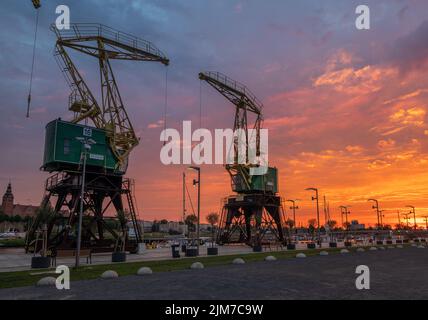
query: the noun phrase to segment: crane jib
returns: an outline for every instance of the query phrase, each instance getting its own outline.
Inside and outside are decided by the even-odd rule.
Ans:
[[[57,35],[57,39],[55,55],[71,89],[69,101],[69,110],[74,113],[74,123],[90,119],[97,128],[105,130],[112,151],[120,166],[126,163],[129,155],[139,142],[122,100],[110,62],[112,59],[159,62],[167,66],[170,60],[157,48],[150,42],[100,24],[71,24],[68,30],[58,30],[54,24],[50,28]],[[69,48],[94,57],[99,60],[99,72],[101,76],[101,102],[97,101],[65,49]]]
[[[262,120],[262,111],[263,105],[247,87],[219,72],[200,72],[199,79],[208,83],[236,107],[234,123],[234,133],[238,130],[244,130],[247,142],[246,149],[247,164],[240,164],[236,152],[233,165],[226,165],[226,169],[231,176],[235,191],[240,192],[249,192],[261,189],[257,185],[257,179],[250,174],[250,170],[252,166],[248,164],[249,150],[248,140],[249,138],[249,128],[247,111],[253,112],[256,116],[253,129],[256,129],[256,155],[260,157],[260,132]],[[277,173],[275,168],[269,168],[268,174],[262,180],[276,180]],[[235,150],[239,149],[238,141],[236,138],[234,145]],[[276,192],[276,187],[272,189]]]

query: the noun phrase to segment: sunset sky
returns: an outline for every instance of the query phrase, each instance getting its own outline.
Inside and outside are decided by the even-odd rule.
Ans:
[[[202,126],[211,130],[233,127],[233,106],[198,77],[200,71],[219,71],[247,85],[264,104],[264,128],[269,129],[269,162],[280,170],[280,195],[285,198],[300,199],[297,223],[304,224],[316,214],[307,187],[317,187],[330,203],[332,218],[340,222],[339,205],[350,205],[350,219],[373,225],[377,218],[367,198],[377,198],[385,214],[384,223],[397,224],[397,211],[408,212],[404,207],[410,204],[416,206],[419,224],[425,225],[422,216],[428,213],[428,2],[423,0],[364,1],[371,9],[371,30],[360,31],[355,28],[355,9],[362,1],[294,1],[174,0],[144,1],[128,0],[42,1],[33,91],[33,101],[30,119],[25,118],[34,31],[35,13],[30,1],[4,0],[0,13],[0,148],[0,193],[5,191],[8,180],[12,181],[16,202],[39,204],[43,194],[43,183],[49,174],[38,170],[42,162],[45,124],[56,118],[72,119],[67,107],[69,90],[52,55],[56,36],[48,28],[55,18],[55,7],[60,4],[70,5],[72,22],[98,22],[151,41],[169,57],[167,126],[181,130],[182,120],[192,120],[195,129],[199,127],[199,107],[202,106]],[[135,179],[140,217],[146,220],[167,218],[174,221],[181,217],[181,175],[185,165],[163,166],[159,159],[164,104],[166,67],[157,63],[113,61],[113,68],[128,113],[141,141],[132,154],[127,175]],[[221,165],[202,165],[202,214],[220,210],[220,200],[231,193],[229,176]],[[72,53],[72,57],[94,92],[99,92],[98,66],[96,59]]]

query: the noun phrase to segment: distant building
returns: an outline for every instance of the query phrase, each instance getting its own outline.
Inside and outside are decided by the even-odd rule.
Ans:
[[[38,208],[37,206],[30,205],[26,205],[14,204],[14,196],[13,196],[11,183],[9,182],[5,193],[2,200],[1,211],[5,214],[9,216],[19,216],[24,217],[28,216],[32,217],[35,216]]]
[[[353,231],[362,230],[366,229],[364,224],[360,224],[357,220],[352,220],[350,226],[349,224],[349,229]]]
[[[159,232],[162,232],[167,233],[171,231],[179,233],[182,233],[187,232],[187,226],[183,225],[185,224],[180,224],[180,222],[173,221],[169,221],[167,224],[159,224]]]
[[[145,233],[149,233],[152,232],[153,222],[151,221],[142,221],[143,229]]]
[[[200,225],[200,230],[203,231],[207,231],[211,230],[211,226],[210,224],[202,223]]]

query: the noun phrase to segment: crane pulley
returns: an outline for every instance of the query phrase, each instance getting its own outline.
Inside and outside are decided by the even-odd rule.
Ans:
[[[124,106],[113,72],[110,60],[126,60],[159,62],[167,66],[169,62],[168,58],[150,42],[116,30],[100,24],[71,24],[69,29],[60,30],[53,24],[50,29],[55,32],[57,38],[55,50],[55,56],[71,89],[69,101],[69,110],[74,112],[73,124],[90,118],[96,127],[105,130],[113,153],[121,165],[125,164],[131,151],[139,142]],[[94,57],[98,59],[101,79],[101,103],[99,104],[68,54],[65,48],[69,48]]]
[[[32,3],[35,9],[37,9],[41,7],[41,3],[40,0],[32,0]]]
[[[263,119],[262,113],[263,105],[247,87],[218,72],[201,72],[198,79],[205,81],[213,87],[236,107],[235,111],[234,132],[239,130],[245,134],[246,149],[245,151],[246,163],[239,163],[239,139],[234,139],[234,159],[233,164],[227,164],[226,169],[231,176],[232,180],[236,185],[240,179],[245,185],[245,189],[251,190],[251,182],[250,167],[258,166],[250,162],[249,155],[249,142],[250,136],[249,132],[248,113],[254,114],[256,118],[254,122],[253,129],[256,133],[256,156],[260,157],[260,130]]]

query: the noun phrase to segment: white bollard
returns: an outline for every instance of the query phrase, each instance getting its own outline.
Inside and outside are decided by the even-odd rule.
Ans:
[[[204,265],[200,262],[195,262],[189,267],[192,269],[203,269],[204,267]]]
[[[241,258],[235,258],[232,262],[232,264],[238,264],[236,265],[241,264],[245,264],[245,261]]]
[[[103,272],[100,277],[103,279],[111,279],[118,278],[119,276],[117,272],[113,270],[108,270],[104,272]]]
[[[37,287],[41,287],[56,286],[56,278],[52,277],[43,277],[45,278],[41,278],[36,284]]]
[[[268,256],[263,260],[268,261],[275,261],[278,259],[276,257],[272,256]]]
[[[137,271],[137,275],[148,275],[153,273],[152,269],[148,267],[142,267]]]

